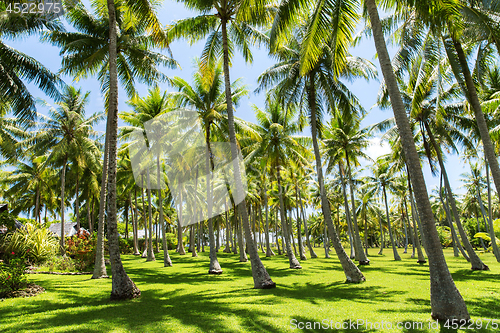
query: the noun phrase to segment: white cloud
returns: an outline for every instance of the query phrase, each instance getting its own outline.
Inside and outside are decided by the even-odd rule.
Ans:
[[[365,153],[369,156],[374,160],[383,155],[387,154],[391,152],[391,149],[389,145],[386,141],[382,141],[380,137],[375,137],[368,140],[370,141],[370,145],[366,148]]]

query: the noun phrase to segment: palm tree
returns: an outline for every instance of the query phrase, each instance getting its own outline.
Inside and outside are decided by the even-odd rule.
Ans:
[[[261,26],[269,22],[273,10],[264,2],[257,1],[245,2],[238,0],[230,2],[215,0],[208,1],[190,0],[182,0],[186,7],[198,11],[202,15],[178,21],[170,29],[169,34],[172,39],[184,37],[193,42],[208,36],[202,56],[202,63],[207,64],[214,63],[217,57],[222,57],[227,108],[229,137],[230,139],[236,189],[236,195],[243,194],[243,183],[241,177],[236,140],[235,125],[233,109],[230,75],[229,68],[232,51],[235,47],[241,51],[246,61],[252,61],[249,41],[259,39],[260,34],[256,33],[254,27]],[[255,288],[274,288],[275,284],[271,279],[260,259],[252,238],[245,199],[238,204],[251,261]]]
[[[385,205],[386,216],[388,229],[389,234],[393,250],[394,260],[400,261],[401,259],[397,251],[397,247],[394,240],[394,235],[392,230],[390,217],[389,212],[387,193],[387,187],[391,188],[394,186],[393,182],[394,180],[390,170],[389,163],[381,158],[379,158],[374,165],[372,169],[373,177],[369,177],[371,182],[379,184],[379,192],[381,189],[382,195],[382,199]]]
[[[357,211],[355,203],[354,186],[351,168],[351,163],[357,164],[358,158],[370,159],[362,150],[369,145],[369,139],[371,135],[371,127],[360,129],[360,120],[356,116],[344,113],[335,112],[329,124],[325,130],[324,149],[325,153],[328,157],[330,166],[336,165],[340,158],[344,158],[347,166],[347,176],[349,184],[351,198],[352,212],[350,215],[353,219],[355,255],[360,265],[369,265],[369,260],[363,250],[359,233],[359,229],[357,219]]]
[[[247,158],[251,160],[256,156],[263,156],[262,163],[270,166],[270,173],[277,179],[281,224],[285,237],[286,252],[289,260],[290,268],[294,269],[298,269],[302,268],[291,249],[289,235],[293,233],[288,228],[285,218],[285,205],[283,197],[282,178],[283,169],[287,167],[287,160],[295,160],[299,165],[303,165],[307,164],[307,151],[306,146],[308,141],[306,137],[296,135],[302,130],[301,121],[296,119],[298,110],[294,105],[289,105],[284,111],[276,96],[268,96],[265,110],[261,110],[254,106],[259,127],[260,138],[254,145],[250,145],[244,148],[252,151]]]
[[[343,83],[337,80],[342,77],[351,79],[358,76],[368,78],[373,74],[373,68],[369,62],[359,58],[350,57],[345,52],[345,46],[349,44],[355,24],[356,14],[352,15],[352,11],[356,12],[354,4],[350,3],[336,12],[335,21],[327,21],[335,25],[333,29],[329,26],[328,31],[343,29],[340,36],[329,35],[329,39],[324,41],[311,41],[309,37],[314,34],[308,32],[307,28],[316,23],[315,16],[306,18],[305,25],[286,38],[287,44],[282,47],[279,32],[275,36],[272,31],[271,38],[274,54],[278,59],[278,63],[267,70],[259,77],[260,89],[264,89],[277,83],[275,89],[285,100],[298,102],[303,101],[310,118],[311,131],[321,198],[321,204],[329,235],[349,282],[361,282],[365,280],[361,272],[347,256],[337,235],[332,221],[330,207],[325,193],[321,157],[319,149],[318,138],[322,138],[322,125],[321,121],[323,104],[327,104],[327,110],[334,110],[339,109],[343,113],[356,114],[361,108],[360,104]],[[278,16],[274,26],[278,26],[282,21],[286,29],[286,18],[290,18],[290,8],[281,8],[284,17]],[[314,44],[316,58],[311,61],[303,57],[306,47]],[[292,3],[286,2],[284,7]]]
[[[464,300],[457,289],[446,264],[435,225],[434,218],[430,204],[417,150],[415,144],[404,104],[400,93],[387,48],[375,0],[365,0],[365,6],[369,17],[379,61],[388,90],[395,118],[400,135],[404,153],[406,159],[421,222],[429,261],[431,288],[431,314],[433,318],[443,321],[450,319],[463,319],[467,320],[470,318]],[[447,13],[436,13],[434,6],[434,1],[430,1],[425,4],[419,3],[422,7],[427,6],[434,9],[429,11],[435,14],[440,14],[441,18],[447,17]]]
[[[45,164],[51,164],[61,166],[61,238],[60,242],[61,250],[61,254],[65,255],[64,240],[65,237],[64,232],[65,190],[66,170],[69,162],[73,160],[78,156],[86,156],[90,159],[98,155],[95,144],[92,138],[93,131],[92,126],[99,121],[101,116],[99,114],[95,114],[89,118],[85,119],[85,107],[88,102],[89,92],[82,94],[81,90],[67,85],[64,91],[61,101],[57,103],[58,108],[52,108],[49,112],[49,117],[43,117],[44,121],[37,130],[35,135],[31,138],[25,140],[24,145],[34,144],[32,148],[33,152],[49,152]]]
[[[24,38],[30,35],[38,34],[45,29],[56,31],[62,30],[62,26],[60,22],[56,20],[52,20],[47,17],[42,16],[12,13],[8,15],[2,15],[0,20],[0,94],[2,96],[2,104],[8,104],[11,108],[18,121],[18,125],[25,128],[34,124],[32,123],[36,118],[36,113],[35,100],[28,90],[28,88],[23,81],[31,82],[50,97],[57,100],[61,97],[58,87],[63,87],[64,83],[60,78],[45,67],[39,62],[33,58],[5,44],[2,39],[9,39]]]
[[[158,197],[161,198],[161,173],[162,175],[160,162],[161,156],[161,143],[151,138],[162,138],[162,133],[157,131],[146,135],[145,123],[151,123],[149,129],[156,129],[154,120],[173,109],[173,104],[166,91],[162,95],[159,86],[149,90],[149,95],[143,98],[137,97],[131,99],[128,103],[134,110],[120,113],[119,117],[129,125],[121,128],[120,133],[120,137],[124,139],[134,139],[135,133],[141,133],[141,138],[148,138],[146,143],[148,151],[153,153],[156,157],[156,161],[154,161],[157,180],[151,181],[149,171],[146,175],[148,185],[155,184],[158,191]],[[151,261],[155,260],[152,243],[153,231],[151,196],[151,186],[146,186],[145,182],[141,180],[142,186],[146,188],[148,199],[149,223],[147,227],[149,236],[147,248],[147,261]],[[168,250],[164,248],[164,265],[169,266],[170,259],[168,254]],[[127,144],[126,148],[133,148],[132,145],[139,145],[140,141],[132,141]],[[163,222],[163,213],[160,213],[161,222]],[[160,127],[164,123],[160,121]]]
[[[448,89],[442,90],[440,79],[440,64],[435,64],[434,59],[427,60],[428,57],[419,56],[413,59],[409,66],[410,75],[406,83],[401,79],[399,80],[400,90],[404,96],[406,109],[410,112],[411,120],[416,122],[420,130],[427,156],[430,158],[433,149],[437,158],[443,176],[449,203],[465,248],[470,258],[473,270],[487,270],[488,266],[484,265],[472,247],[462,226],[445,167],[441,147],[446,146],[449,150],[458,151],[454,142],[459,142],[467,148],[472,149],[473,145],[461,131],[457,128],[456,124],[464,123],[463,117],[457,114],[457,110],[462,109],[455,103],[448,103],[457,97],[458,85],[453,85]],[[387,98],[382,94],[381,99]],[[431,45],[426,50],[432,48]]]

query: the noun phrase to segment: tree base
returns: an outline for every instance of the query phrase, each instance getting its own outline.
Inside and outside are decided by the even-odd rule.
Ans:
[[[90,278],[92,279],[96,279],[109,278],[109,276],[105,274],[103,275],[94,275]]]
[[[370,260],[368,259],[365,261],[359,261],[359,265],[369,265],[370,264]]]
[[[471,270],[476,271],[486,271],[490,270],[488,266],[483,263],[481,267],[471,267]]]
[[[417,263],[420,264],[425,264],[426,262],[426,260],[418,260]]]
[[[290,269],[302,269],[302,266],[298,265],[290,265]]]
[[[208,274],[219,275],[220,275],[224,272],[220,269],[218,270],[216,269],[212,269],[208,271]]]
[[[253,287],[256,289],[271,289],[276,288],[276,283],[272,281],[267,281],[261,284],[261,285]]]
[[[119,293],[111,293],[110,300],[125,300],[137,298],[141,296],[141,292],[134,284],[133,287],[129,289]]]

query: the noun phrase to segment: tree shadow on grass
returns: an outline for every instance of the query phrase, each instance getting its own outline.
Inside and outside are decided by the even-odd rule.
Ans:
[[[451,273],[452,277],[454,281],[460,281],[479,280],[492,282],[496,282],[500,281],[500,274],[490,272],[480,271],[474,271],[470,269],[458,269]]]
[[[261,304],[253,298],[252,302],[260,304],[259,308],[250,310],[234,302],[234,297],[248,297],[248,291],[244,289],[234,290],[229,293],[206,292],[186,295],[184,289],[169,290],[168,292],[153,289],[145,290],[140,298],[128,301],[109,302],[109,290],[102,291],[97,298],[74,293],[68,288],[57,290],[63,301],[54,302],[42,299],[33,299],[28,306],[7,308],[3,315],[13,321],[20,316],[28,319],[12,324],[12,331],[42,331],[87,332],[122,330],[148,332],[178,332],[188,327],[195,331],[204,332],[266,332],[277,333],[282,331],[270,323],[270,313],[265,310],[265,306],[273,306],[266,301]],[[29,321],[30,317],[43,311],[47,320],[41,321]]]

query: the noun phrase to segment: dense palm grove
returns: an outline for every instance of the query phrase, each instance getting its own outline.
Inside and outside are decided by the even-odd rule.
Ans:
[[[321,256],[329,257],[333,246],[348,282],[359,283],[367,279],[356,265],[370,265],[369,252],[392,251],[395,260],[401,260],[399,253],[411,251],[416,264],[429,261],[432,315],[435,319],[469,319],[467,309],[444,260],[442,247],[453,247],[454,253],[470,262],[472,270],[488,270],[476,252],[483,249],[500,262],[500,252],[494,236],[500,237],[499,169],[500,127],[500,3],[493,1],[389,1],[377,8],[376,0],[320,1],[181,1],[197,15],[164,25],[158,22],[153,1],[94,1],[88,9],[80,2],[68,9],[63,18],[72,28],[69,32],[60,21],[41,15],[4,14],[0,20],[0,152],[2,156],[1,195],[13,215],[24,214],[40,229],[69,219],[90,232],[96,244],[93,278],[106,277],[104,254],[109,253],[113,282],[112,299],[135,298],[141,293],[124,271],[120,258],[121,238],[129,239],[132,252],[151,262],[162,247],[165,267],[175,265],[167,250],[195,256],[207,246],[210,252],[209,274],[224,273],[217,259],[218,250],[239,254],[241,261],[251,260],[255,289],[276,287],[258,256],[287,255],[290,269],[302,269],[300,262]],[[232,198],[221,203],[223,213],[184,227],[181,220],[183,210],[213,209],[213,201],[186,187],[175,194],[172,187],[147,189],[134,173],[130,151],[134,130],[146,134],[145,123],[180,108],[196,111],[207,144],[230,141],[233,160],[241,150],[245,171],[234,161],[234,181],[238,191],[247,187],[246,199],[238,203]],[[36,60],[8,46],[8,41],[38,32],[45,42],[60,48],[61,72],[75,78],[97,77],[105,102],[101,111],[90,115],[86,108],[89,93],[65,83]],[[231,78],[231,61],[238,50],[246,61],[252,61],[254,46],[260,46],[259,52],[268,52],[276,63],[259,75],[257,92],[266,96],[265,108],[254,107],[256,124],[234,117],[234,110],[250,92],[240,79]],[[379,78],[383,81],[376,105],[393,111],[395,117],[362,128],[367,112],[345,82]],[[168,75],[168,68],[178,67],[169,50],[169,43],[180,38],[188,42],[205,41],[190,82]],[[382,73],[368,60],[350,55],[349,48],[362,40],[374,40]],[[39,113],[25,82],[33,82],[55,102],[46,116]],[[448,178],[446,156],[456,152],[471,168],[459,181]],[[374,161],[365,153],[371,139],[379,135],[392,151]],[[428,168],[441,179],[439,188],[427,189],[421,169]],[[228,184],[207,182],[201,185],[208,197]],[[137,95],[136,82],[151,86],[146,97]],[[208,152],[201,163],[213,172],[214,160]],[[397,51],[390,59],[385,40],[389,36]],[[106,119],[106,136],[100,136],[94,126]],[[158,156],[158,173],[151,178],[167,178]],[[127,100],[129,111],[118,110],[118,98]],[[65,238],[61,236],[58,253],[66,255]],[[188,206],[182,196],[192,196],[197,208]],[[190,172],[186,157],[174,161]],[[170,85],[168,94],[157,86],[164,81]],[[456,183],[466,190],[457,195]],[[128,96],[118,96],[119,85]],[[145,231],[145,241],[140,241],[139,231]],[[389,15],[380,19],[380,9]],[[312,135],[303,135],[308,126]]]

